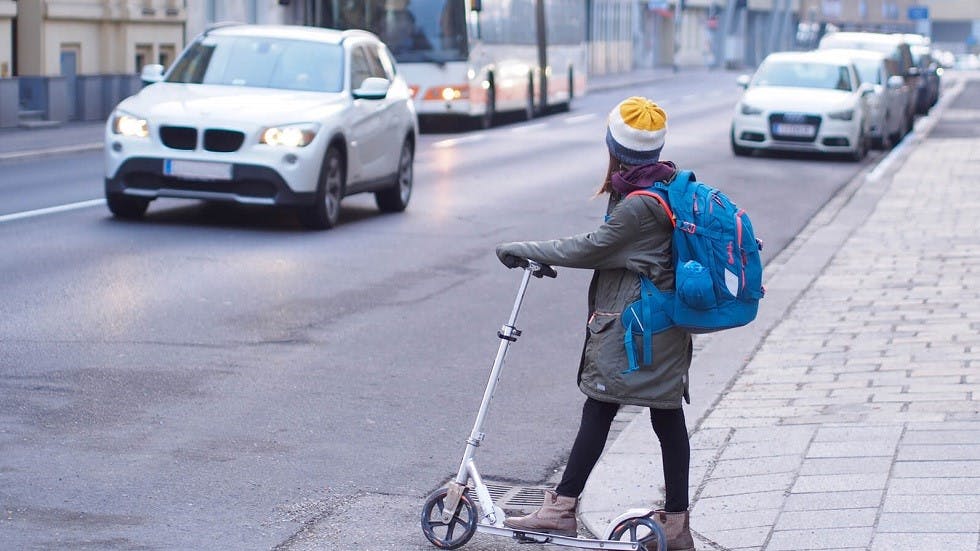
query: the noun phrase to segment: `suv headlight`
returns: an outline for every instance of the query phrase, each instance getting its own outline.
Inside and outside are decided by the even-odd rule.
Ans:
[[[759,115],[764,111],[760,108],[750,105],[746,103],[740,103],[740,113],[743,115]]]
[[[831,119],[849,121],[853,119],[854,115],[854,109],[847,109],[828,113],[827,116]]]
[[[319,125],[314,123],[306,123],[302,124],[295,124],[272,127],[267,128],[262,131],[260,137],[260,143],[275,146],[298,147],[304,147],[313,141],[319,129]]]
[[[113,116],[112,129],[113,133],[128,137],[144,138],[149,136],[148,127],[148,120],[134,116],[124,112],[118,112]]]

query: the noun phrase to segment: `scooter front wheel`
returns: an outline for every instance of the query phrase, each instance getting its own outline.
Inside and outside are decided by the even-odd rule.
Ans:
[[[661,526],[650,518],[645,516],[627,518],[614,527],[610,534],[610,539],[618,541],[640,542],[647,551],[667,551],[666,536]]]
[[[443,520],[442,515],[445,500],[448,493],[448,488],[442,488],[429,495],[422,509],[421,526],[425,537],[435,546],[441,549],[456,549],[466,544],[475,533],[478,521],[477,509],[465,490],[461,495],[459,503],[455,510],[451,519],[447,522]]]

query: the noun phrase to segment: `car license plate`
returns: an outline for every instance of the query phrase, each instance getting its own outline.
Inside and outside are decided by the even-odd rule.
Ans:
[[[773,123],[773,134],[777,135],[795,137],[814,137],[816,134],[816,129],[813,125],[801,124]]]
[[[168,159],[164,161],[163,173],[167,176],[196,180],[230,180],[232,177],[232,164],[228,163],[196,161],[180,160],[174,160]]]

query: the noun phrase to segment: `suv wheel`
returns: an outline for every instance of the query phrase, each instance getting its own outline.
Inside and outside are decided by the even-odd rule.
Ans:
[[[315,203],[300,210],[300,216],[302,224],[312,229],[329,229],[335,226],[339,220],[340,208],[340,203],[343,196],[344,182],[345,177],[342,156],[336,147],[331,146],[328,149],[321,167],[319,184],[317,189]]]
[[[131,219],[139,219],[144,215],[148,207],[150,200],[142,198],[129,196],[119,193],[106,193],[106,199],[107,205],[111,213],[118,218]]]
[[[393,187],[375,193],[376,204],[382,212],[401,212],[406,208],[411,195],[413,183],[413,172],[414,146],[410,139],[406,139],[403,145],[399,159],[396,178],[396,183]]]

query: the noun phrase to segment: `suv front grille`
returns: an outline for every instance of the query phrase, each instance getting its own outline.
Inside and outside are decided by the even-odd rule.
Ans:
[[[238,150],[241,146],[244,140],[245,134],[239,131],[220,129],[207,129],[204,133],[204,149],[209,151],[218,152],[233,152]]]
[[[167,126],[161,126],[159,132],[162,143],[169,148],[183,150],[193,150],[196,148],[197,136],[197,129],[189,127]]]

